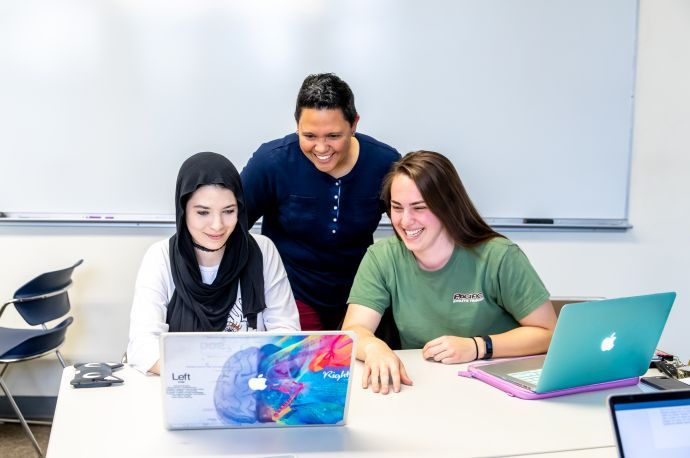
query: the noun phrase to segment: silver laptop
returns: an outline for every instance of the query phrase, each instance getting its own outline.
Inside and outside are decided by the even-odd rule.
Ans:
[[[673,390],[651,393],[643,393],[612,396],[607,400],[616,436],[619,456],[629,458],[644,457],[685,458],[690,456],[690,390]]]
[[[256,427],[328,426],[338,426],[346,424],[350,390],[350,375],[355,356],[354,333],[341,331],[308,332],[194,333],[167,333],[161,335],[161,379],[165,425],[169,429],[237,428]]]
[[[676,295],[674,292],[568,304],[561,310],[547,354],[540,357],[512,360],[482,366],[481,370],[510,383],[540,394],[638,377],[646,372],[661,335]]]

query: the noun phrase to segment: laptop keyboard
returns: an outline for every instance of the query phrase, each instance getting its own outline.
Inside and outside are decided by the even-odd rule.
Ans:
[[[536,385],[540,377],[542,372],[541,368],[537,369],[511,373],[507,374],[514,378],[531,384]]]

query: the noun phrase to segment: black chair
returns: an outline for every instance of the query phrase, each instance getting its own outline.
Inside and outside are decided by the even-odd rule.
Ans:
[[[72,271],[84,261],[79,260],[73,266],[57,271],[45,273],[35,278],[17,290],[12,300],[5,302],[0,309],[0,317],[11,303],[23,319],[30,325],[38,327],[24,329],[0,327],[0,385],[19,420],[3,418],[3,421],[19,421],[39,455],[43,454],[35,438],[3,379],[10,364],[38,358],[55,352],[63,368],[67,366],[58,348],[64,343],[67,328],[73,321],[73,317],[68,317],[52,328],[48,328],[47,323],[62,317],[70,311],[70,304],[67,291],[72,284]],[[35,422],[45,424],[47,422]]]

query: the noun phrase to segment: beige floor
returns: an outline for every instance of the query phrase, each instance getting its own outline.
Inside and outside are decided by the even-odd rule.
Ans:
[[[38,456],[29,439],[20,425],[12,423],[0,423],[0,457],[15,458],[32,458]],[[46,453],[50,432],[50,426],[29,425],[34,434],[44,454]]]

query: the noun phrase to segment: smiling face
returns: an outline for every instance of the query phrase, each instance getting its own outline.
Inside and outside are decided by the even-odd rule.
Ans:
[[[405,174],[397,174],[393,179],[391,185],[391,219],[394,229],[409,250],[413,252],[421,268],[428,270],[435,270],[443,266],[451,256],[454,248],[454,243],[441,222],[428,207],[415,182]]]
[[[301,112],[297,127],[300,147],[302,151],[318,170],[338,178],[348,173],[354,165],[357,159],[358,145],[352,138],[357,124],[357,118],[352,125],[348,123],[340,109],[319,109],[305,108]]]
[[[217,185],[205,185],[200,187],[194,192],[186,203],[185,216],[187,228],[194,242],[209,250],[219,250],[209,254],[220,262],[225,244],[235,228],[238,218],[236,197],[231,190]],[[198,260],[201,252],[196,250]]]

